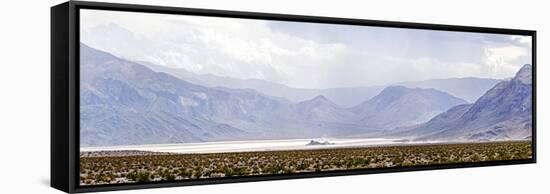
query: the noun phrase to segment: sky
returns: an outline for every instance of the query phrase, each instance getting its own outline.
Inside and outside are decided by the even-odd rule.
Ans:
[[[182,69],[199,74],[207,74],[242,79],[258,79],[282,84],[296,88],[331,88],[385,85],[402,82],[444,78],[474,77],[504,79],[513,77],[520,67],[531,62],[531,37],[525,36],[409,29],[277,21],[160,14],[82,9],[81,14],[81,42],[100,50],[106,51],[119,57],[138,62],[144,62],[174,68]]]

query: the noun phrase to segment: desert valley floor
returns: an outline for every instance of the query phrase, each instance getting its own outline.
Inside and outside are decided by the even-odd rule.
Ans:
[[[366,147],[339,147],[335,146],[327,148],[321,147],[324,145],[313,146],[317,149],[305,149],[235,152],[205,153],[184,153],[135,150],[112,149],[104,151],[90,150],[80,152],[80,185],[94,185],[149,182],[156,181],[181,181],[225,177],[274,175],[275,174],[302,173],[341,170],[430,165],[508,160],[528,159],[532,158],[532,141],[503,141],[501,142],[447,143],[376,145]]]

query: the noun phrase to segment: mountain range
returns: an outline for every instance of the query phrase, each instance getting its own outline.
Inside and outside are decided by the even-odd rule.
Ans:
[[[496,113],[489,114],[484,108],[499,101],[514,101],[528,98],[527,81],[529,76],[519,73],[514,79],[501,82],[472,104],[447,92],[432,88],[396,86],[377,86],[380,90],[372,94],[366,94],[377,90],[357,90],[356,97],[350,88],[321,89],[295,98],[291,98],[278,92],[289,93],[302,90],[259,80],[254,81],[229,78],[224,82],[218,77],[213,77],[211,83],[206,83],[203,75],[192,74],[186,78],[173,72],[169,73],[152,68],[152,64],[146,65],[117,57],[111,54],[80,44],[80,142],[81,146],[97,146],[178,143],[255,139],[305,138],[351,136],[375,136],[387,131],[410,135],[415,138],[436,139],[444,137],[457,137],[467,132],[470,138],[488,138],[492,133],[481,128],[490,127],[495,132],[509,131],[501,137],[517,137],[510,126],[527,126],[529,109],[512,108],[507,112],[502,108],[492,110],[502,114],[489,126],[482,126],[482,119],[494,118]],[[457,123],[479,128],[470,127],[461,134],[442,129]],[[479,110],[476,116],[470,116],[470,121],[455,121],[458,113],[463,116],[470,110]],[[335,102],[349,97],[354,99],[352,103],[344,105]],[[436,120],[441,127],[431,127]],[[525,117],[515,117],[520,111]],[[472,117],[481,118],[474,123]],[[323,95],[330,90],[332,95]],[[345,93],[337,98],[340,92]]]
[[[108,53],[81,44],[81,61],[80,102],[81,146],[123,145],[195,142],[240,139],[292,138],[352,133],[363,128],[350,123],[349,113],[323,97],[316,98],[300,103],[294,103],[282,98],[269,96],[250,89],[236,89],[216,87],[206,87],[190,83],[165,73],[153,71],[143,65],[116,57]],[[333,115],[341,115],[332,120],[326,120]]]
[[[402,137],[414,137],[418,140],[474,141],[487,140],[498,140],[521,139],[530,138],[532,134],[532,66],[528,64],[522,67],[511,80],[502,81],[490,89],[473,104],[465,104],[456,106],[445,112],[440,114],[429,121],[406,131],[397,133]]]
[[[384,129],[393,129],[398,127],[414,125],[426,122],[438,114],[443,112],[454,106],[467,103],[465,100],[453,96],[447,93],[433,89],[411,88],[400,86],[388,86],[381,93],[371,99],[349,109],[352,112],[359,116],[364,124],[373,128]]]
[[[281,84],[257,79],[239,79],[208,74],[196,74],[180,68],[171,68],[153,64],[149,62],[140,62],[155,71],[166,73],[195,84],[210,87],[222,87],[246,89],[252,89],[267,95],[279,97],[287,99],[293,102],[299,102],[311,99],[321,95],[325,97],[341,107],[348,108],[355,106],[375,96],[388,86],[403,86],[411,88],[415,88],[436,89],[447,93],[470,102],[474,102],[478,98],[486,91],[502,80],[494,79],[469,77],[465,78],[452,78],[405,82],[388,85],[380,85],[360,87],[337,88],[317,89],[295,88]]]

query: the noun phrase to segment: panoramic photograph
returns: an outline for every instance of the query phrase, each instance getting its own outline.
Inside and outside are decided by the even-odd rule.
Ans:
[[[79,182],[81,186],[222,179],[227,178],[371,169],[460,164],[532,159],[533,92],[532,41],[531,36],[314,23],[98,10],[80,9],[80,127]]]

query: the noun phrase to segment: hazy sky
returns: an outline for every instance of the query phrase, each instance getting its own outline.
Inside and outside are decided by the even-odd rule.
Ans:
[[[357,26],[222,18],[91,10],[81,10],[81,41],[90,46],[130,60],[147,62],[159,65],[182,69],[201,74],[209,74],[244,79],[260,79],[300,88],[324,88],[378,85],[437,78],[465,77],[502,78],[512,77],[523,64],[531,63],[531,38],[527,36],[517,36],[474,33],[420,30]]]

